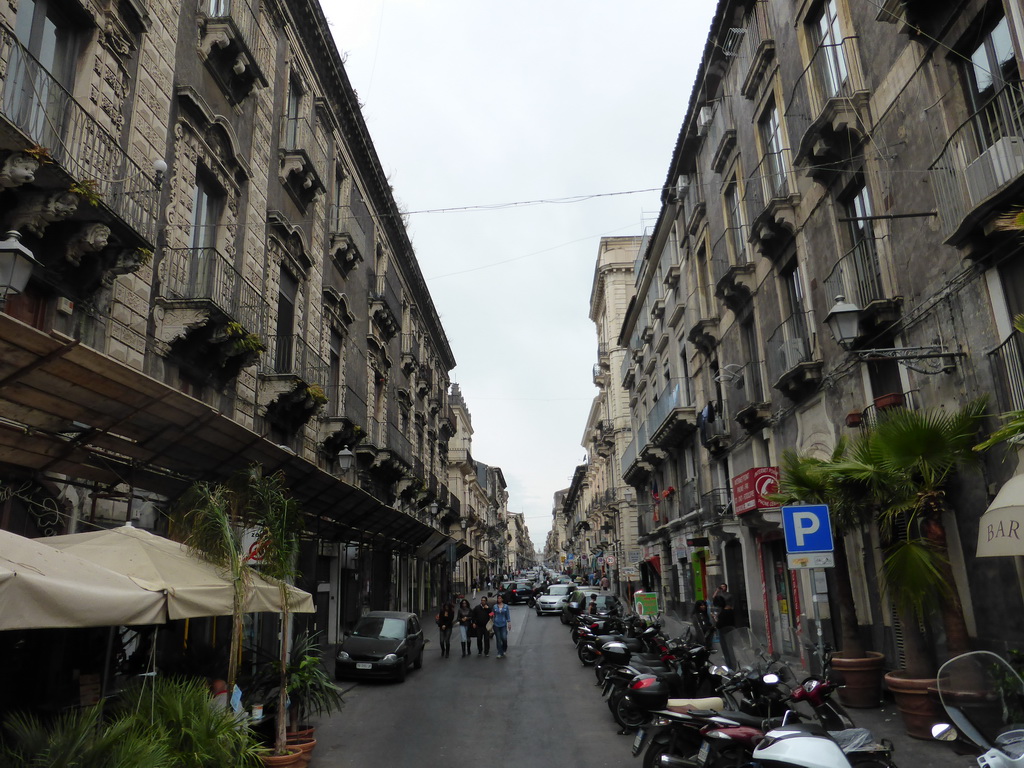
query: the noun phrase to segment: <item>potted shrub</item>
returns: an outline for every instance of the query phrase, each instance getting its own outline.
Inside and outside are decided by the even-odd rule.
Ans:
[[[847,684],[838,690],[843,705],[853,707],[874,707],[880,703],[884,654],[866,649],[861,637],[846,547],[846,535],[863,529],[871,519],[873,510],[870,500],[857,485],[835,470],[840,463],[857,455],[861,442],[851,445],[847,438],[841,438],[831,456],[826,459],[799,455],[792,452],[784,453],[780,468],[779,491],[772,499],[782,504],[802,503],[829,504],[834,531],[835,585],[839,606],[839,651],[833,655],[832,666],[843,674]]]
[[[152,742],[165,745],[172,759],[167,765],[177,768],[222,768],[226,766],[241,768],[259,768],[262,749],[250,728],[240,723],[237,715],[229,708],[212,707],[209,687],[205,679],[177,679],[154,677],[134,685],[125,692],[117,705],[117,711]]]
[[[286,670],[288,713],[286,737],[287,744],[302,749],[305,762],[309,761],[311,753],[316,744],[315,729],[310,723],[311,716],[328,715],[340,709],[343,703],[341,689],[333,682],[324,665],[323,652],[316,634],[303,633],[295,639]],[[280,687],[280,660],[275,660],[263,667],[254,685],[254,696],[272,699],[278,698]]]
[[[842,463],[834,469],[849,481],[860,484],[875,501],[877,521],[883,544],[882,580],[896,607],[904,638],[905,668],[888,673],[885,679],[899,706],[908,734],[920,738],[930,738],[930,726],[942,711],[927,690],[934,686],[935,658],[919,628],[931,615],[940,614],[944,626],[947,652],[951,657],[971,650],[961,601],[950,563],[943,515],[952,513],[945,487],[960,468],[971,461],[979,423],[985,411],[985,399],[972,402],[953,414],[939,409],[926,412],[896,409],[866,434],[856,459]]]

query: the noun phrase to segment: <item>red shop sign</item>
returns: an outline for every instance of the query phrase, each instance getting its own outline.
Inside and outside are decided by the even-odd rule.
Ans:
[[[778,492],[779,471],[777,467],[754,467],[731,478],[735,513],[739,515],[755,510],[762,509],[775,508],[779,506],[776,502],[771,501],[766,497]]]

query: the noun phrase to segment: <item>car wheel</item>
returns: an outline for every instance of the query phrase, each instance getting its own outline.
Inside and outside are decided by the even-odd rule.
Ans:
[[[422,647],[419,653],[414,661],[413,665],[415,669],[421,669],[423,664],[423,651]]]
[[[569,621],[567,621],[564,613],[560,614],[560,620],[563,625],[567,625]]]

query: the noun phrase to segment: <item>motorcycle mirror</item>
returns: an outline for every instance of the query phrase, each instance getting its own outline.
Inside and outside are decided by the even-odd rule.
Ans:
[[[931,731],[932,737],[937,740],[944,741],[954,741],[957,737],[957,733],[954,727],[947,723],[937,723],[932,726]]]

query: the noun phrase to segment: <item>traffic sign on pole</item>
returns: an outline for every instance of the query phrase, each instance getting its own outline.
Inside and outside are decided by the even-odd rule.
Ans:
[[[830,552],[834,549],[828,505],[810,505],[806,506],[790,506],[781,508],[786,546],[788,554],[800,554],[812,552]]]

